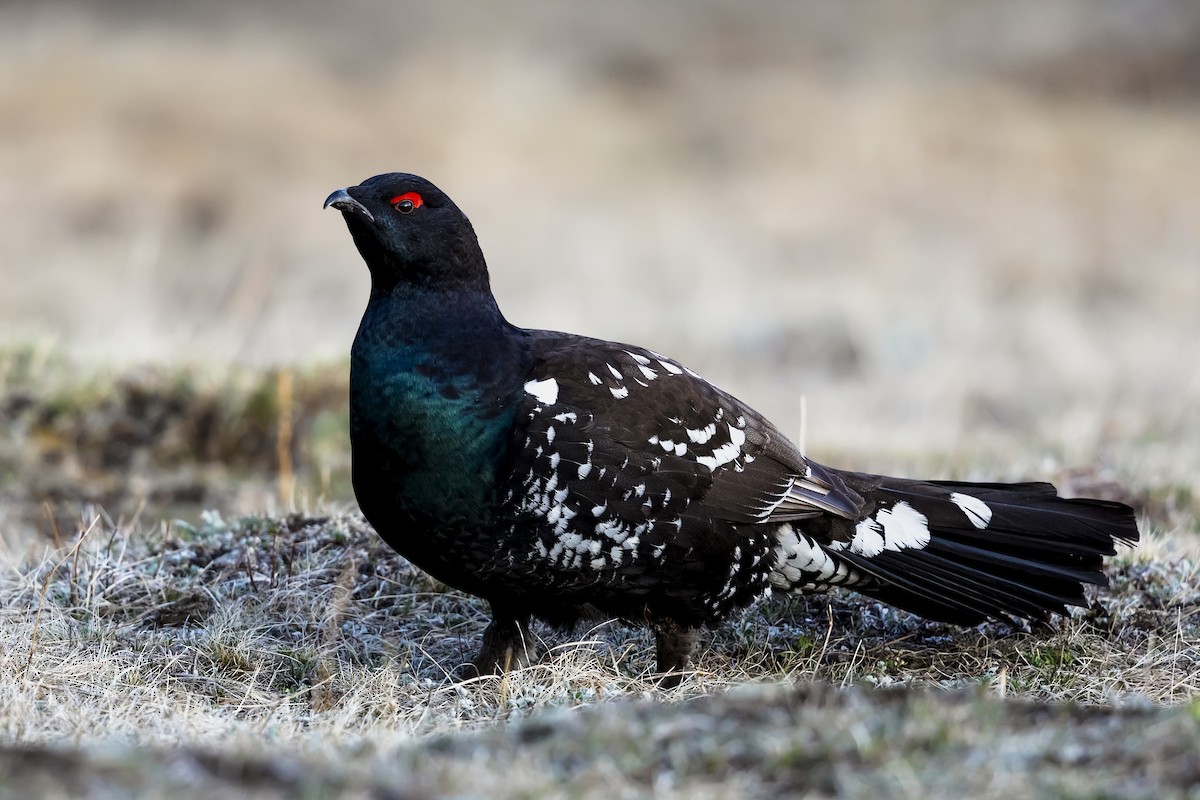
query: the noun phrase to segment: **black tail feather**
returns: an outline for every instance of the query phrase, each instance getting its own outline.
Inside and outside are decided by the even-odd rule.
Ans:
[[[1052,485],[1045,483],[1000,484],[951,482],[920,482],[885,478],[867,495],[877,506],[875,513],[905,503],[925,518],[930,540],[922,547],[890,548],[878,553],[857,553],[852,547],[840,550],[837,554],[871,579],[856,587],[865,594],[932,619],[960,624],[976,624],[989,618],[1014,623],[1017,619],[1036,620],[1051,613],[1066,614],[1068,605],[1085,605],[1084,584],[1107,585],[1102,558],[1115,554],[1115,543],[1135,543],[1139,537],[1133,510],[1123,504],[1101,500],[1060,498]],[[966,511],[976,500],[989,517],[985,520]]]

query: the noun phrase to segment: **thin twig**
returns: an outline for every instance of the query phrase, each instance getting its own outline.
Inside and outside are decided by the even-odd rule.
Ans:
[[[50,524],[56,552],[61,550],[63,546],[59,529],[51,507],[48,501],[43,501],[43,508],[46,514]]]
[[[820,651],[813,667],[813,677],[817,677],[817,671],[824,660],[831,639],[834,623],[833,610],[832,603],[826,604],[828,621],[826,634]]]
[[[71,551],[48,572],[43,582],[39,598],[38,608],[35,616],[33,628],[30,639],[30,648],[26,664],[26,668],[30,667],[36,650],[40,622],[50,581],[68,560],[76,557],[79,549],[87,536],[93,529],[100,518],[97,514],[93,519],[92,523],[81,533]],[[70,583],[73,587],[74,574]]]
[[[276,383],[278,407],[277,430],[278,485],[277,489],[281,508],[289,511],[294,509],[295,497],[295,484],[291,451],[293,434],[293,375],[289,369],[281,369],[278,374]]]

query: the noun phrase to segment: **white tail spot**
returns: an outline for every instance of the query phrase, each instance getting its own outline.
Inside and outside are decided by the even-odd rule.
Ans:
[[[851,552],[870,558],[879,555],[884,549],[884,540],[881,525],[873,519],[867,518],[862,520],[857,524],[854,537],[850,544]]]
[[[930,542],[930,535],[926,517],[906,502],[897,502],[891,510],[882,509],[877,512],[876,519],[883,527],[886,549],[896,551],[904,549],[922,549]]]
[[[988,505],[980,499],[970,495],[955,492],[950,495],[950,500],[959,507],[977,529],[985,529],[992,519],[992,511]]]

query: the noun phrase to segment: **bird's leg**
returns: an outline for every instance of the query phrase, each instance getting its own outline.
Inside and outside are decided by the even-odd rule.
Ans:
[[[460,677],[466,678],[489,674],[495,674],[527,666],[537,658],[536,645],[529,629],[530,615],[492,604],[493,620],[484,632],[480,650],[473,662],[462,669]]]
[[[679,684],[688,665],[690,657],[699,638],[698,629],[683,627],[668,621],[653,624],[656,640],[657,669],[660,675],[659,685],[664,688],[673,688]]]

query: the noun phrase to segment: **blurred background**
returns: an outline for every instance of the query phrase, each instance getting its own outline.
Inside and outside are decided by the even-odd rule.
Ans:
[[[338,215],[320,208],[328,192],[384,171],[416,171],[442,186],[471,217],[488,256],[499,304],[513,322],[640,343],[677,357],[799,435],[804,396],[808,452],[841,467],[984,479],[1052,478],[1095,494],[1113,482],[1190,507],[1200,485],[1200,3],[1183,0],[812,2],[713,0],[419,3],[396,0],[9,2],[0,2],[0,347],[51,347],[75,371],[199,368],[210,372],[329,364],[339,376],[368,290],[368,278]],[[34,479],[10,461],[8,487]]]

